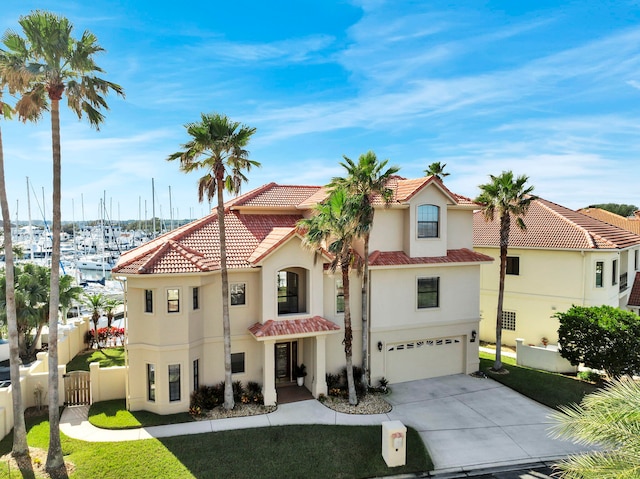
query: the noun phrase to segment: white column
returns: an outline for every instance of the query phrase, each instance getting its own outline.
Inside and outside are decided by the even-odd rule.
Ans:
[[[263,389],[264,405],[276,405],[277,399],[277,395],[275,385],[275,340],[267,340],[263,342]]]
[[[313,373],[312,392],[313,396],[317,398],[322,394],[326,396],[328,392],[326,380],[326,336],[320,335],[315,337],[316,344],[315,351],[315,361]]]

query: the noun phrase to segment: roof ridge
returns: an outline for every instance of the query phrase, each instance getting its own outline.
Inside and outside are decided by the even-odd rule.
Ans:
[[[241,202],[245,202],[246,201],[254,198],[263,192],[268,190],[278,185],[274,181],[266,184],[252,190],[244,194],[238,196],[226,202],[224,206],[225,210],[232,207],[237,205]]]
[[[174,249],[182,256],[188,261],[189,261],[195,266],[202,271],[206,271],[210,270],[209,266],[218,264],[214,261],[206,258],[204,254],[194,249],[170,239],[168,243]]]
[[[138,268],[138,273],[143,273],[151,268],[160,258],[165,251],[170,248],[170,239],[168,242],[162,243],[160,247],[150,255],[148,259]]]
[[[538,197],[532,201],[538,201],[542,207],[548,210],[554,215],[558,217],[563,221],[571,225],[575,228],[582,232],[587,241],[591,248],[596,248],[596,244],[593,238],[592,233],[586,228],[567,217],[547,204],[548,203],[557,207],[564,208],[568,210],[573,212],[573,211],[558,204],[550,201],[543,198]]]

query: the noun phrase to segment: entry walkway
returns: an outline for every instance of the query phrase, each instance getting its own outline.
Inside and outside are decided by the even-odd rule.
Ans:
[[[239,429],[297,424],[360,425],[379,425],[386,420],[399,420],[417,430],[427,447],[435,466],[435,473],[460,472],[508,465],[554,461],[569,454],[583,452],[585,448],[567,441],[553,439],[548,436],[548,429],[552,422],[548,417],[552,410],[490,379],[481,379],[463,375],[455,375],[438,378],[396,384],[392,386],[392,394],[387,398],[393,407],[391,413],[375,415],[354,415],[338,413],[313,400],[280,405],[275,412],[264,415],[194,422],[127,430],[105,430],[94,427],[87,420],[88,406],[67,407],[62,414],[60,428],[63,433],[73,438],[94,442],[127,441]]]

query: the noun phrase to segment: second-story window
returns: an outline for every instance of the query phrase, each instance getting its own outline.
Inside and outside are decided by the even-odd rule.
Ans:
[[[507,259],[506,270],[506,274],[511,275],[519,275],[519,257],[512,257],[508,256]]]
[[[179,288],[167,289],[167,313],[176,313],[180,311]]]
[[[342,279],[336,279],[336,313],[344,313],[345,308],[344,291]]]
[[[198,310],[199,308],[199,288],[195,286],[192,290],[192,296],[193,310]]]
[[[604,262],[600,261],[598,261],[597,263],[596,261],[595,274],[595,285],[598,289],[599,288],[603,287],[603,274]]]
[[[617,260],[613,260],[612,265],[612,285],[616,285],[618,282],[618,262]]]
[[[420,205],[417,209],[417,238],[439,238],[439,207],[435,205]]]
[[[232,306],[241,305],[246,305],[246,298],[245,294],[246,288],[246,283],[231,283],[229,288],[230,294],[230,303]]]
[[[278,299],[278,314],[298,313],[298,274],[290,271],[279,271],[277,275]]]
[[[153,291],[151,290],[145,290],[145,307],[144,312],[147,313],[153,313]]]

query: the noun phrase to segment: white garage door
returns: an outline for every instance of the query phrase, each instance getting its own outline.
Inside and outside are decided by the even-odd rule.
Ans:
[[[464,353],[462,337],[452,337],[450,338],[424,339],[386,344],[386,377],[391,383],[395,383],[441,376],[464,373]]]

